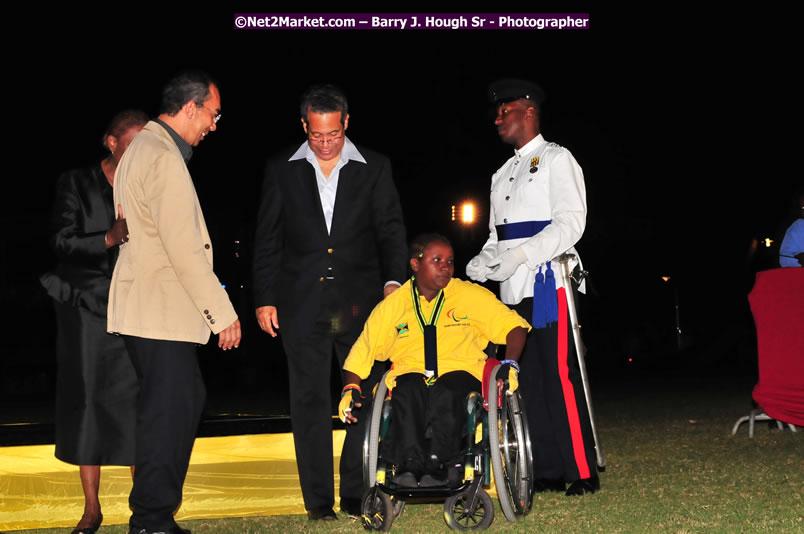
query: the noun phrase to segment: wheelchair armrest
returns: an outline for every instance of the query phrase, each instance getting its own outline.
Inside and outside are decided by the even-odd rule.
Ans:
[[[488,391],[491,373],[496,366],[501,365],[498,359],[492,358],[488,358],[485,364],[483,372],[482,389],[482,395],[484,400],[488,401],[489,395],[489,391]]]

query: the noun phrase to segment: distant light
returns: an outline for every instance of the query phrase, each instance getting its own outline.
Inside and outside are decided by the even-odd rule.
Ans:
[[[226,285],[225,284],[221,284],[224,289],[226,288]]]
[[[469,202],[467,202],[462,205],[461,213],[462,213],[461,217],[461,221],[465,224],[470,224],[474,222],[475,208],[473,204]]]
[[[770,248],[771,244],[772,242],[773,244],[773,240],[769,238],[765,238],[764,240],[766,248]]]
[[[670,279],[670,277],[668,276],[663,276],[661,277],[663,281],[668,282]]]
[[[457,206],[453,205],[451,207],[451,220],[454,221],[456,220],[456,207]]]
[[[633,360],[633,359],[629,357],[628,360],[628,362],[632,362]]]

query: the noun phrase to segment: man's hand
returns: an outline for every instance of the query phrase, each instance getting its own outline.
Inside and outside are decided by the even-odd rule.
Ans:
[[[114,246],[118,246],[128,241],[128,231],[126,219],[125,219],[123,214],[122,205],[118,204],[118,216],[114,223],[105,236],[105,240],[106,248],[110,248]]]
[[[518,388],[518,372],[512,369],[509,375],[509,387],[507,391],[507,395],[512,395]]]
[[[359,408],[363,405],[360,401],[361,397],[359,386],[351,384],[344,388],[338,409],[339,418],[346,424],[351,424],[359,421],[352,413],[352,408],[355,407]]]
[[[487,251],[481,251],[481,253],[474,257],[466,266],[466,273],[469,278],[478,282],[485,282],[489,273],[491,272],[487,265],[492,258],[492,257]]]
[[[511,360],[504,360],[500,368],[497,373],[497,379],[498,397],[502,395],[505,381],[508,380],[508,387],[506,394],[510,397],[518,388],[518,363]]]
[[[256,309],[256,316],[261,329],[269,334],[273,337],[277,337],[277,332],[275,331],[279,329],[277,310],[276,306],[262,306]]]
[[[527,261],[527,257],[524,252],[520,247],[516,247],[504,252],[488,262],[487,267],[492,270],[487,276],[488,279],[495,281],[503,281],[509,279],[514,273],[518,267]]]
[[[225,351],[232,348],[238,348],[241,338],[241,329],[239,319],[237,320],[218,334],[219,336],[218,346]]]
[[[393,292],[401,287],[399,284],[395,283],[390,283],[384,287],[383,294],[384,294],[384,298],[387,298]]]

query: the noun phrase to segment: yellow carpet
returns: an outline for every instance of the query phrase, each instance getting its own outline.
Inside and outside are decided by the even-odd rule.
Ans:
[[[184,488],[184,501],[176,516],[177,520],[207,518],[259,516],[305,513],[296,465],[292,435],[288,433],[204,438],[196,439]],[[55,459],[53,445],[0,448],[0,531],[74,526],[83,512],[83,497],[77,467]],[[101,471],[100,498],[106,525],[127,523],[129,518],[128,497],[131,487],[130,469],[125,467],[104,467]],[[338,464],[345,431],[333,431],[336,497],[338,493]]]

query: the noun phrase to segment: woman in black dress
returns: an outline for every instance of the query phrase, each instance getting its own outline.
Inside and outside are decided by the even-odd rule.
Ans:
[[[149,119],[141,111],[122,111],[111,120],[102,141],[111,154],[93,167],[65,172],[59,179],[52,220],[52,245],[58,259],[57,268],[41,277],[41,282],[54,301],[58,328],[55,456],[64,462],[78,465],[85,501],[84,514],[72,534],[94,534],[103,520],[98,495],[101,465],[129,465],[133,473],[136,413],[137,379],[121,337],[106,334],[106,312],[109,288],[119,245],[127,240],[128,232],[125,219],[113,202],[113,184],[115,169],[128,145]]]

